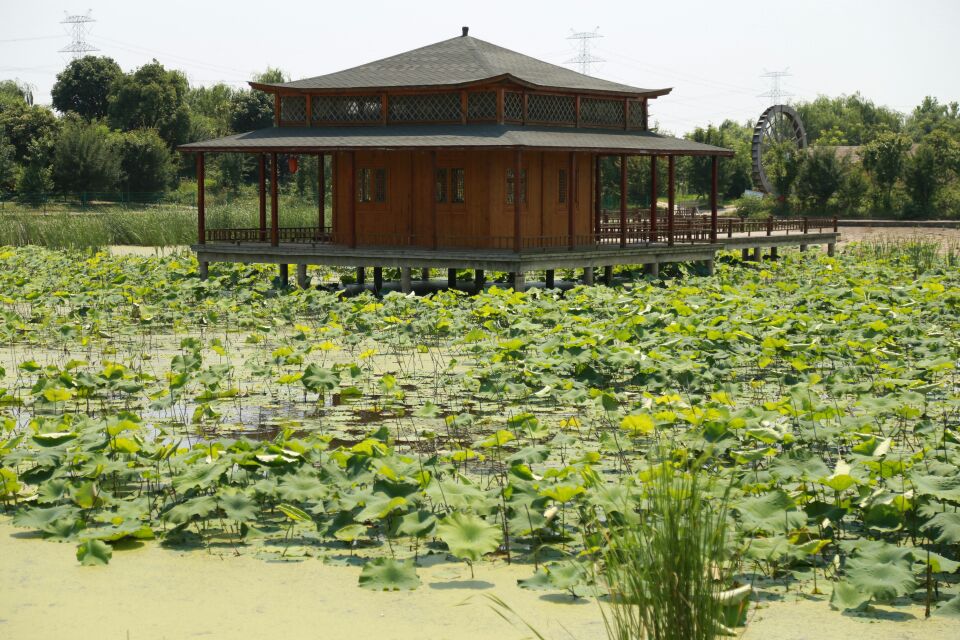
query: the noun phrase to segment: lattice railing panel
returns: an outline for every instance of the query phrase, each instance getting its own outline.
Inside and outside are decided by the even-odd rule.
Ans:
[[[382,119],[382,104],[380,96],[372,96],[313,96],[311,104],[312,108],[312,120],[316,122],[376,122]]]
[[[288,122],[306,122],[306,96],[281,96],[280,101],[280,120]]]
[[[497,116],[497,101],[495,92],[474,92],[468,94],[468,120],[495,120]]]
[[[639,100],[630,101],[629,110],[629,115],[628,128],[635,129],[645,130],[647,119],[643,101]]]
[[[527,94],[527,120],[532,122],[561,123],[575,124],[576,116],[575,97],[567,95],[541,94]]]
[[[388,102],[389,117],[391,121],[406,122],[457,121],[461,120],[461,105],[459,93],[444,93],[442,94],[431,94],[390,96]]]
[[[583,97],[580,104],[580,121],[582,125],[624,127],[624,100],[588,98]]]
[[[516,92],[504,92],[504,119],[511,121],[523,121],[523,99],[521,94]]]

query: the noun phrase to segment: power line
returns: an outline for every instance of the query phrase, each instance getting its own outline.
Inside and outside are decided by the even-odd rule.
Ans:
[[[781,71],[769,71],[761,75],[762,78],[769,78],[771,82],[771,88],[766,92],[759,94],[758,97],[769,97],[774,104],[781,104],[784,98],[793,96],[793,94],[786,91],[782,88],[781,82],[782,78],[790,76],[789,69]]]
[[[100,51],[97,48],[87,43],[86,40],[88,29],[87,25],[95,21],[90,15],[90,9],[86,14],[70,15],[66,15],[61,24],[68,25],[72,33],[72,41],[68,46],[58,51],[61,53],[71,53],[73,59],[77,59],[91,52]]]
[[[591,55],[591,47],[593,39],[603,37],[598,32],[600,27],[596,27],[594,31],[590,32],[574,32],[571,28],[571,35],[566,39],[571,40],[579,40],[579,51],[578,55],[565,61],[565,64],[576,64],[580,65],[580,72],[585,75],[590,75],[592,63],[604,62],[604,60]]]

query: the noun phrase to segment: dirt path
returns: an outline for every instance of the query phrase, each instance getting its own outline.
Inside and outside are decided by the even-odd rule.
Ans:
[[[864,241],[868,242],[882,240],[915,239],[933,240],[949,244],[960,245],[960,229],[954,228],[943,228],[928,226],[912,226],[907,225],[896,227],[875,227],[871,226],[857,227],[838,227],[841,235],[841,244],[858,241]]]

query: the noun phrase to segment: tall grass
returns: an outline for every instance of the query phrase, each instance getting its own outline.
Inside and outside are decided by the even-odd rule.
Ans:
[[[39,211],[22,209],[0,212],[0,246],[40,245],[52,248],[97,248],[112,245],[171,246],[194,244],[197,238],[197,215],[195,207],[177,206],[125,208],[84,211],[61,211],[44,213]],[[233,202],[208,206],[206,213],[206,228],[249,228],[258,226],[258,206],[256,200]],[[280,199],[279,212],[281,226],[316,226],[318,222],[317,204],[290,197]]]
[[[610,606],[602,612],[608,637],[614,640],[712,640],[722,633],[723,605],[720,598],[726,576],[727,493],[716,498],[713,484],[702,471],[679,472],[665,464],[655,472],[633,507],[639,508],[640,524],[623,523],[619,526],[608,526],[601,578],[610,594]]]
[[[960,244],[950,241],[918,237],[911,238],[885,238],[872,240],[861,243],[857,246],[857,250],[874,259],[892,261],[902,261],[911,266],[915,274],[920,274],[942,266],[950,268],[960,266]]]

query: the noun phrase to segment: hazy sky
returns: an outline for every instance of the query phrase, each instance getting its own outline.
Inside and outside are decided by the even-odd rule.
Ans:
[[[49,103],[52,83],[70,57],[57,51],[70,43],[66,25],[59,24],[66,14],[92,12],[88,42],[129,70],[154,59],[184,71],[192,84],[228,83],[238,86],[268,65],[280,67],[295,79],[328,73],[459,35],[461,25],[469,25],[471,35],[560,65],[576,55],[575,42],[567,39],[572,31],[598,31],[604,37],[593,40],[593,55],[606,61],[594,65],[592,75],[647,88],[674,87],[673,93],[653,102],[650,114],[664,129],[678,133],[727,118],[753,120],[770,101],[757,96],[770,88],[763,72],[790,68],[783,86],[796,100],[858,92],[879,103],[907,112],[928,94],[947,102],[960,99],[960,44],[955,36],[960,23],[960,0],[794,0],[787,2],[732,0],[678,0],[606,2],[599,0],[529,2],[490,0],[466,3],[430,1],[305,2],[298,0],[183,1],[87,0],[73,5],[45,0],[0,0],[0,79],[17,78],[34,86],[38,102]]]

